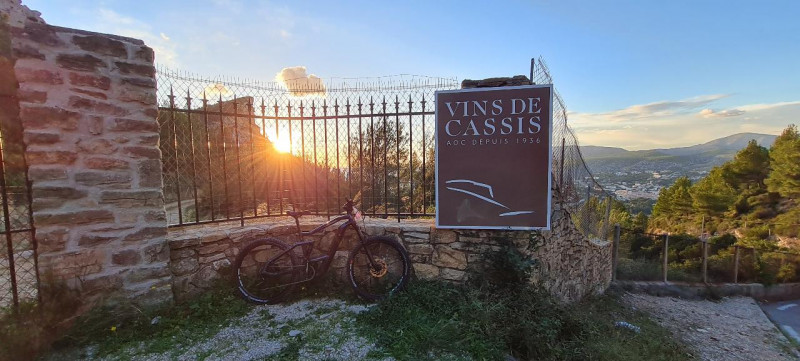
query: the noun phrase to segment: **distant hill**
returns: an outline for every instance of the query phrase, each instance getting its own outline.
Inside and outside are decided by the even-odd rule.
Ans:
[[[732,159],[738,151],[745,147],[750,140],[754,139],[761,145],[768,148],[774,143],[775,135],[752,133],[740,133],[692,146],[675,148],[631,151],[622,148],[595,146],[581,146],[580,149],[587,164],[600,183],[608,190],[615,191],[621,198],[636,198],[641,197],[656,198],[659,188],[670,185],[677,177],[686,176],[693,180],[701,178],[712,168]]]
[[[753,133],[740,133],[713,140],[706,143],[685,147],[632,151],[621,148],[600,146],[580,146],[584,159],[621,158],[645,158],[667,156],[673,156],[712,155],[733,155],[740,150],[745,147],[750,140],[754,139],[761,145],[768,148],[773,144],[777,136],[773,135]]]

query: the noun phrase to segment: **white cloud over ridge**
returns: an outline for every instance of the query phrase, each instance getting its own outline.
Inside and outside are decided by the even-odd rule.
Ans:
[[[752,104],[736,106],[728,109],[716,110],[710,105],[715,101],[723,98],[727,95],[708,95],[675,101],[665,101],[639,105],[634,105],[615,111],[603,113],[588,113],[570,112],[568,124],[575,129],[581,144],[617,147],[634,150],[688,146],[702,143],[718,138],[738,133],[746,132],[778,134],[789,124],[800,123],[800,101],[765,104]]]
[[[289,90],[290,94],[298,97],[305,96],[325,96],[326,90],[322,79],[312,74],[308,74],[305,66],[296,66],[283,68],[280,72],[276,74],[275,80],[284,86]]]

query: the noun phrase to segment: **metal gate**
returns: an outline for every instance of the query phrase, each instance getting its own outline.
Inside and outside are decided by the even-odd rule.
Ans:
[[[13,106],[7,107],[3,113],[10,113],[0,119],[0,196],[2,220],[0,224],[0,235],[2,235],[2,250],[0,250],[0,312],[17,309],[21,303],[39,301],[39,280],[37,254],[37,247],[32,219],[30,184],[27,177],[27,168],[24,157],[24,149],[21,124],[17,115],[15,99],[1,99]]]

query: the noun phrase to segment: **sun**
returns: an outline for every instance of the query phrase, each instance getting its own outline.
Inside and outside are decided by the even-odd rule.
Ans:
[[[290,153],[291,151],[291,145],[289,140],[285,138],[281,137],[279,137],[274,141],[273,142],[273,146],[277,152],[282,153]]]

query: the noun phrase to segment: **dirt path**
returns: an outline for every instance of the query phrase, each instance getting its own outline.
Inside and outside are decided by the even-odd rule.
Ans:
[[[623,301],[630,306],[649,313],[656,322],[669,329],[694,350],[700,359],[709,361],[798,360],[797,352],[790,343],[767,318],[752,298],[727,298],[719,302],[688,300],[629,293],[623,297]]]

